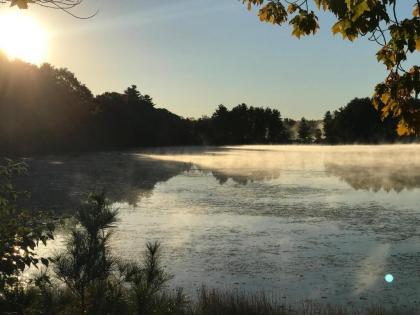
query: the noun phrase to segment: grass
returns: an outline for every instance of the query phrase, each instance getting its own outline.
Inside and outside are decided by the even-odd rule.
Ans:
[[[194,315],[415,315],[420,314],[417,310],[402,311],[395,309],[386,309],[380,306],[374,306],[364,309],[349,308],[344,306],[336,305],[319,304],[314,302],[303,302],[299,305],[293,307],[279,303],[275,298],[271,298],[264,294],[259,294],[233,293],[228,291],[214,290],[210,290],[203,287],[199,292],[198,297],[198,301],[193,304],[189,314]]]
[[[0,299],[0,314],[9,315],[69,315],[78,314],[101,315],[105,314],[112,315],[138,314],[143,315],[250,315],[418,315],[420,311],[410,310],[386,309],[380,306],[373,306],[366,309],[359,309],[336,305],[319,304],[314,302],[303,302],[293,307],[279,303],[276,299],[263,294],[250,294],[203,288],[198,291],[198,295],[194,301],[187,300],[181,290],[174,292],[163,290],[149,296],[142,296],[142,308],[138,307],[138,296],[134,290],[129,290],[116,286],[110,286],[103,283],[98,292],[91,292],[90,307],[83,313],[76,297],[64,287],[57,287],[43,290],[38,287],[33,287],[25,291],[8,292],[7,301]]]

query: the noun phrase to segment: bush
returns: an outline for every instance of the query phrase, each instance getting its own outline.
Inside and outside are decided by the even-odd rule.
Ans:
[[[174,295],[170,294],[166,291],[166,283],[171,278],[164,270],[160,263],[160,246],[158,242],[148,244],[143,264],[128,262],[118,259],[112,255],[109,244],[113,229],[117,220],[118,211],[112,208],[103,194],[91,194],[85,206],[76,214],[76,225],[71,231],[64,251],[56,256],[53,260],[53,270],[55,275],[65,286],[64,291],[71,296],[67,309],[82,314],[181,314],[184,308],[185,300],[181,291]]]
[[[38,266],[40,263],[48,266],[49,262],[47,258],[38,257],[34,250],[37,245],[41,242],[46,244],[48,240],[53,239],[53,234],[54,226],[46,213],[27,209],[22,209],[17,206],[18,201],[23,194],[15,189],[13,182],[13,177],[26,172],[26,165],[22,163],[6,159],[0,166],[0,271],[0,309],[4,309],[8,307],[5,303],[6,300],[13,301],[17,299],[23,294],[20,282],[20,276],[24,270],[32,266]]]

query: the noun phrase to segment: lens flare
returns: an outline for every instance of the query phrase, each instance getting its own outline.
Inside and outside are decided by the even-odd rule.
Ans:
[[[394,280],[394,278],[392,274],[387,274],[386,276],[385,274],[385,278],[384,276],[386,282],[388,283],[392,283]]]

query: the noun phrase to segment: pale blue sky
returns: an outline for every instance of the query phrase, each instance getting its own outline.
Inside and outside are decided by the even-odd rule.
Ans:
[[[122,91],[131,84],[136,84],[142,93],[150,94],[158,105],[183,116],[196,117],[213,112],[216,106],[221,103],[230,107],[243,102],[251,105],[277,107],[285,117],[300,118],[321,118],[327,109],[334,109],[344,105],[354,97],[370,96],[376,83],[382,80],[386,72],[383,66],[377,63],[375,55],[377,46],[364,39],[351,43],[331,34],[330,28],[333,20],[330,15],[320,14],[321,32],[315,37],[309,37],[298,40],[290,36],[290,29],[287,25],[282,28],[260,23],[255,13],[250,12],[237,0],[119,0],[85,0],[85,4],[76,11],[83,15],[99,9],[98,15],[88,20],[78,20],[55,11],[33,9],[33,13],[51,33],[47,61],[56,66],[67,67],[96,94],[111,90]],[[407,12],[411,10],[411,1],[404,1]]]

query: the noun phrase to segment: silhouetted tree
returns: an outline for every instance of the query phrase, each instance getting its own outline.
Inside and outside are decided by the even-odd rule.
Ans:
[[[5,56],[0,54],[0,141],[0,153],[21,155],[26,154],[111,149],[119,149],[154,146],[209,144],[219,145],[230,144],[271,144],[288,143],[298,138],[300,142],[308,143],[315,139],[320,142],[319,131],[320,125],[318,121],[305,119],[299,124],[289,119],[283,120],[279,111],[275,109],[250,106],[243,104],[237,105],[230,110],[223,105],[219,106],[211,117],[203,117],[197,120],[185,119],[162,108],[156,108],[151,97],[141,93],[135,85],[128,87],[123,93],[107,92],[96,96],[67,69],[58,69],[46,64],[39,67],[19,61],[9,61]],[[348,136],[343,134],[345,130],[352,128],[351,124],[358,119],[357,124],[375,119],[378,125],[379,114],[372,109],[357,110],[352,107],[324,116],[325,139],[328,143],[356,141],[392,141],[395,137],[395,119],[389,118],[384,120],[382,135],[370,140],[363,136]],[[364,130],[371,135],[375,127],[366,125]],[[369,115],[364,118],[358,115]]]
[[[370,98],[356,98],[344,107],[334,112],[334,116],[327,112],[324,118],[324,127],[326,131],[326,142],[331,143],[368,143],[391,142],[397,140],[397,135],[395,131],[398,123],[397,119],[392,117],[388,117],[382,120],[380,115],[373,107]]]
[[[219,105],[211,118],[207,117],[203,117],[195,122],[195,131],[199,139],[208,144],[241,144],[285,143],[289,140],[287,131],[284,127],[280,112],[274,109],[249,106],[245,104],[241,104],[229,110],[223,105]]]
[[[160,260],[160,246],[158,242],[148,242],[143,263],[132,261],[128,262],[118,258],[112,254],[110,246],[110,239],[117,220],[118,211],[111,207],[103,194],[91,194],[86,205],[77,212],[75,226],[71,231],[64,249],[53,258],[53,269],[57,278],[71,294],[71,298],[61,304],[68,309],[59,311],[66,314],[166,314],[180,314],[176,312],[184,307],[185,300],[180,292],[174,297],[165,290],[167,281],[171,279],[162,266]],[[50,301],[48,309],[54,306],[54,301]],[[50,287],[55,287],[49,280]],[[41,294],[49,293],[41,290]]]
[[[331,144],[336,142],[333,129],[333,119],[332,115],[330,111],[327,111],[325,115],[323,120],[323,124],[325,139],[326,142]]]
[[[77,220],[80,225],[76,227],[71,231],[71,235],[67,243],[67,249],[54,257],[54,270],[58,278],[64,282],[68,287],[80,300],[80,307],[83,315],[87,308],[86,301],[88,290],[98,281],[107,279],[111,273],[115,263],[115,261],[110,252],[109,246],[109,240],[110,234],[109,229],[113,227],[116,221],[117,211],[111,208],[105,199],[103,195],[92,194],[89,199],[89,202],[84,209],[78,211],[77,216]]]
[[[88,88],[84,85],[67,69],[57,69],[47,64],[39,67],[19,61],[9,61],[5,56],[0,54],[0,128],[0,152],[10,154],[25,154],[104,149],[125,148],[144,146],[196,144],[192,122],[163,109],[156,109],[151,97],[140,93],[135,85],[128,87],[124,93],[108,92],[94,97]]]
[[[136,85],[132,85],[125,90],[124,93],[127,98],[128,105],[129,104],[133,105],[139,102],[141,98],[141,95],[139,91],[138,90]]]
[[[311,132],[311,127],[307,120],[303,117],[300,122],[299,124],[298,135],[298,139],[303,143],[309,143],[312,141]]]

